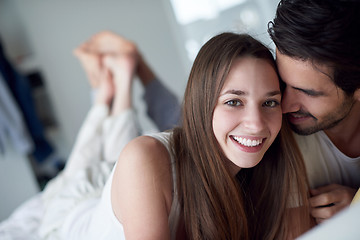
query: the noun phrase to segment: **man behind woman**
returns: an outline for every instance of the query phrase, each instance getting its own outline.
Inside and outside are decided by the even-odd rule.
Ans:
[[[259,42],[246,34],[223,33],[209,40],[201,49],[191,70],[184,98],[182,122],[180,126],[171,131],[136,138],[125,147],[113,169],[114,160],[101,161],[101,155],[94,159],[93,154],[70,158],[64,172],[48,185],[42,196],[45,206],[39,233],[41,239],[236,239],[275,239],[293,238],[311,227],[307,201],[308,194],[303,163],[289,128],[285,123],[282,127],[281,90],[274,60],[269,50]],[[131,82],[137,68],[136,62],[139,56],[132,50],[110,54],[105,51],[99,53],[101,63],[98,77],[102,82],[94,84],[99,86],[94,109],[104,114],[88,114],[89,127],[99,126],[92,120],[94,115],[105,117],[109,111],[116,117],[131,115]],[[113,121],[101,141],[90,150],[106,148],[102,145],[112,138],[114,153],[105,155],[117,158],[118,143],[126,143],[138,134],[136,126],[126,117],[122,120]],[[82,155],[87,147],[86,141],[82,141],[84,148],[75,147],[71,156]],[[83,56],[84,66],[98,65],[95,60]],[[84,128],[79,132],[79,138],[92,132]],[[103,127],[91,130],[96,133],[103,133]],[[117,102],[116,97],[123,100]]]
[[[67,215],[53,207],[47,208],[47,219],[63,219],[57,228],[47,232],[44,236],[51,237],[54,233],[65,239],[81,239],[90,237],[138,239],[263,239],[284,238],[298,235],[309,227],[309,215],[306,210],[307,192],[304,169],[301,158],[286,124],[280,131],[282,119],[280,86],[273,57],[267,48],[249,36],[225,33],[213,38],[201,49],[194,63],[189,79],[183,103],[183,120],[181,126],[172,132],[139,137],[126,146],[106,184],[100,200],[95,203],[90,198],[76,199],[82,204],[74,204],[72,199]],[[50,205],[69,201],[68,189],[80,185],[78,181],[67,187],[61,186],[56,192],[65,192],[47,200]],[[116,65],[116,56],[108,56],[105,62],[109,68]],[[304,228],[298,228],[293,222],[302,223]],[[122,78],[130,79],[132,74],[127,73]],[[294,209],[306,209],[301,212]]]

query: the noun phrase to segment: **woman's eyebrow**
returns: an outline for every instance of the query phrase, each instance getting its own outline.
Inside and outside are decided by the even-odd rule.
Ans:
[[[221,94],[222,95],[230,94],[239,95],[247,95],[247,93],[243,91],[239,90],[231,89]]]
[[[232,89],[228,90],[222,94],[220,95],[232,94],[241,96],[239,95],[247,95],[248,93],[244,91]],[[271,97],[269,96],[281,95],[281,94],[280,90],[274,90],[276,91],[271,91],[266,94],[266,96],[267,96]]]
[[[275,91],[268,92],[266,95],[270,97],[270,96],[281,95],[281,92],[279,90],[275,90]]]

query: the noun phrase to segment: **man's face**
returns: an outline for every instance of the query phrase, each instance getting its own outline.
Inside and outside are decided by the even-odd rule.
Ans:
[[[286,116],[293,130],[297,133],[303,135],[308,135],[316,132],[322,130],[330,129],[336,125],[348,115],[354,103],[354,99],[346,95],[344,91],[335,85],[331,78],[332,72],[329,67],[322,65],[315,65],[310,61],[302,61],[291,58],[277,51],[276,54],[277,58],[276,62],[282,79],[286,84],[286,88],[284,92],[282,103],[282,111]]]

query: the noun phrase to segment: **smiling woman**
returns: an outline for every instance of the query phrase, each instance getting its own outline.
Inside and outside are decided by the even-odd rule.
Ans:
[[[184,98],[182,124],[173,130],[136,138],[125,146],[117,162],[113,165],[120,143],[126,143],[137,133],[131,111],[128,92],[131,85],[138,55],[121,52],[104,58],[103,65],[113,73],[102,79],[94,108],[89,115],[89,119],[79,133],[80,139],[62,175],[49,183],[42,196],[45,210],[40,227],[41,239],[143,239],[147,240],[160,239],[283,239],[294,238],[309,228],[310,219],[307,200],[307,190],[303,162],[287,125],[281,126],[282,117],[280,105],[281,90],[273,57],[269,50],[258,41],[246,34],[223,33],[212,38],[202,47],[191,70]],[[87,145],[83,134],[98,134],[94,118],[106,115],[108,106],[112,101],[111,118],[114,122],[107,128],[110,133],[101,136],[105,143],[110,143],[111,154],[104,147],[105,162],[86,157],[92,152],[102,152],[97,138]],[[113,82],[116,91],[109,91]],[[126,131],[115,131],[123,126]],[[88,148],[92,151],[81,151]]]
[[[183,102],[183,124],[171,132],[139,137],[127,145],[121,155],[114,171],[111,188],[111,200],[114,213],[123,227],[126,238],[135,239],[222,239],[283,239],[297,236],[310,226],[310,218],[307,209],[307,190],[303,163],[287,125],[281,126],[282,119],[280,86],[274,61],[268,49],[255,39],[245,34],[223,33],[212,38],[202,47],[195,60],[189,78]],[[301,214],[291,215],[297,209],[302,209]],[[295,228],[291,225],[294,221],[298,224]]]
[[[253,167],[259,163],[279,132],[281,125],[282,114],[280,105],[281,99],[281,95],[278,77],[273,67],[268,61],[251,57],[237,58],[232,65],[226,81],[220,94],[218,102],[214,109],[213,126],[215,136],[225,154],[235,165],[236,172],[241,168]],[[254,153],[250,155],[247,153]]]

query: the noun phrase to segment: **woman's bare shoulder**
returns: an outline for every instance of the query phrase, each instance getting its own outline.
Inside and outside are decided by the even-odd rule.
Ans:
[[[169,153],[163,143],[153,137],[149,136],[140,136],[131,141],[124,149],[120,155],[118,164],[140,164],[151,165],[156,168],[161,166],[161,168],[165,165],[170,165],[170,157]]]
[[[137,230],[144,226],[151,226],[151,231],[146,234],[155,234],[156,236],[168,234],[168,215],[170,211],[172,199],[172,180],[170,156],[166,148],[161,142],[154,138],[149,136],[141,136],[131,141],[124,149],[120,155],[114,174],[112,185],[111,194],[112,204],[114,212],[120,222],[123,224],[125,231],[129,231],[132,236],[139,234]]]

